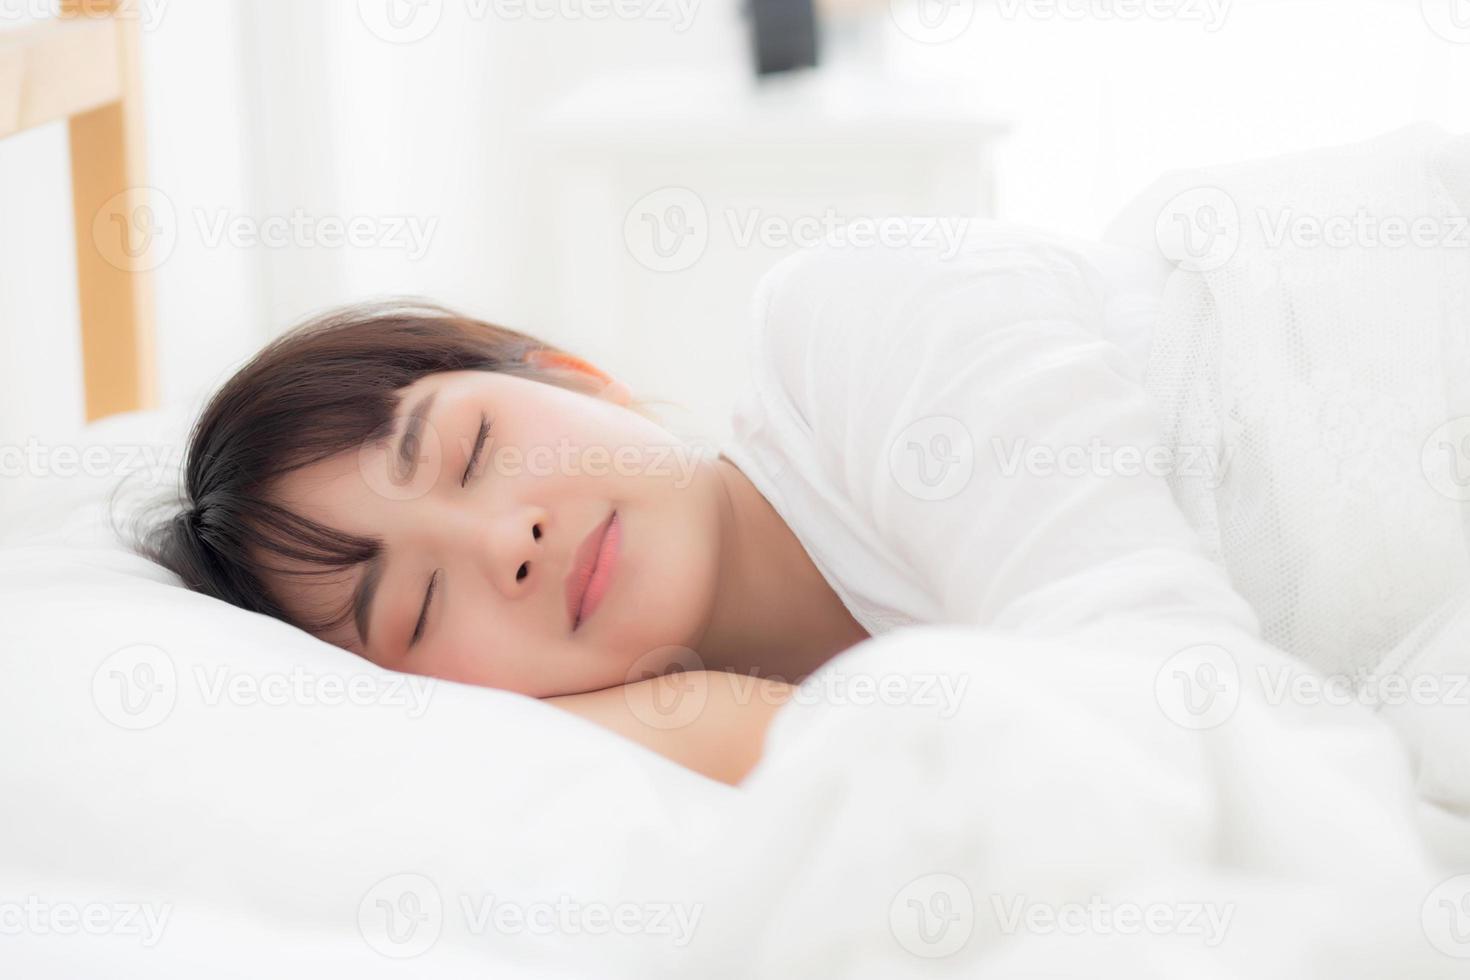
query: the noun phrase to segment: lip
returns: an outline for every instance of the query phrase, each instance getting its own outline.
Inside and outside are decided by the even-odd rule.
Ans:
[[[607,564],[611,564],[612,554],[604,554],[604,545],[608,543],[608,532],[618,514],[615,510],[589,533],[576,550],[571,567],[565,579],[566,606],[571,627],[574,632],[596,606],[595,600],[591,608],[581,609],[595,572],[599,571],[600,558]],[[603,568],[603,579],[609,569]]]

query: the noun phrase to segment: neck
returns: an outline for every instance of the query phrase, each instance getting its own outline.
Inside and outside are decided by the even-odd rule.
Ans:
[[[721,454],[713,464],[720,482],[720,567],[713,612],[697,653],[712,668],[797,682],[843,650],[870,636],[852,617],[787,524],[740,469]]]

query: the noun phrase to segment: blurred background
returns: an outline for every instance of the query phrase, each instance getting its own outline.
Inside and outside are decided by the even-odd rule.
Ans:
[[[902,215],[934,216],[936,236],[972,217],[996,217],[1095,238],[1119,209],[1163,172],[1360,139],[1421,119],[1470,130],[1470,0],[821,0],[815,7],[783,0],[153,0],[129,3],[142,28],[150,209],[126,233],[156,280],[160,404],[192,409],[252,351],[301,318],[330,305],[388,295],[421,295],[542,337],[596,361],[648,398],[666,399],[669,424],[687,437],[719,439],[745,372],[744,331],[754,282],[782,254]],[[66,126],[57,123],[0,143],[0,443],[52,438],[83,422]],[[54,15],[57,0],[0,0],[0,33]]]

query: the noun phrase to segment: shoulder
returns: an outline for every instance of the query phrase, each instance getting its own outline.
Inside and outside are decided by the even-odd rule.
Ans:
[[[926,380],[933,381],[974,361],[978,347],[996,343],[1006,327],[1049,320],[1086,321],[1094,328],[1100,315],[1102,281],[1085,253],[1066,240],[1012,224],[975,222],[957,239],[866,247],[826,245],[806,249],[780,261],[759,281],[752,304],[752,356],[755,370],[777,385],[805,416],[822,412],[822,404],[843,393],[851,398],[872,398],[894,387],[884,379],[901,380],[899,391]],[[923,226],[911,224],[916,239]]]

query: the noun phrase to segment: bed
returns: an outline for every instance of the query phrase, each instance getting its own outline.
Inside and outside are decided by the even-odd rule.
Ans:
[[[0,33],[0,139],[49,123],[64,121],[68,125],[85,378],[86,416],[91,419],[153,406],[155,398],[151,281],[144,264],[129,254],[116,232],[134,227],[138,210],[148,204],[139,63],[139,22],[131,15],[118,16],[119,0],[62,0],[61,17]]]
[[[126,548],[118,530],[141,505],[173,491],[188,418],[155,408],[147,272],[103,252],[92,229],[126,220],[145,181],[137,81],[137,27],[107,5],[73,0],[65,18],[0,37],[0,135],[70,119],[89,426],[65,447],[78,457],[106,459],[102,472],[28,478],[0,532],[0,926],[2,965],[14,976],[704,977],[925,976],[1462,977],[1469,945],[1443,913],[1470,892],[1470,882],[1431,860],[1411,816],[1412,780],[1393,734],[1367,717],[1273,712],[1242,690],[1233,723],[1201,731],[1160,710],[1159,679],[1180,645],[1170,632],[1025,638],[945,625],[901,630],[859,645],[826,666],[772,727],[766,758],[742,788],[725,787],[531,698],[386,672],[286,625],[203,598]],[[940,711],[821,698],[844,677],[936,679],[970,694]]]
[[[260,976],[268,973],[403,975],[382,882],[435,880],[447,895],[489,892],[471,881],[517,880],[573,889],[615,877],[602,856],[615,841],[633,861],[640,848],[680,846],[725,798],[728,788],[605,738],[588,723],[535,702],[487,690],[410,684],[274,622],[191,595],[163,571],[129,552],[117,532],[130,508],[166,494],[175,479],[187,418],[156,409],[151,286],[147,268],[118,239],[147,204],[137,22],[127,3],[66,0],[60,17],[0,33],[0,138],[61,121],[69,128],[88,428],[49,448],[57,463],[23,482],[0,528],[7,623],[0,643],[6,666],[4,795],[0,873],[5,973],[29,976]],[[499,953],[485,941],[435,953],[436,976],[481,976],[520,959],[545,957],[546,938],[529,936],[521,954]],[[602,796],[598,829],[554,819],[523,824],[505,799],[543,800],[548,816],[572,793]],[[526,720],[565,751],[554,775],[524,752],[476,751],[469,747],[512,746]],[[460,837],[503,841],[467,864],[441,843]]]

